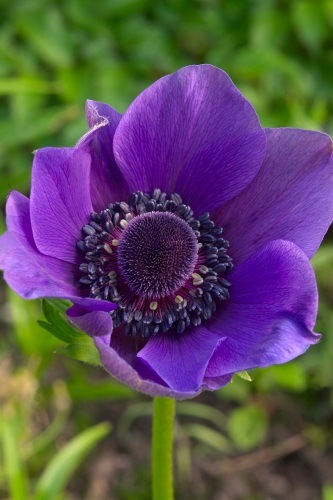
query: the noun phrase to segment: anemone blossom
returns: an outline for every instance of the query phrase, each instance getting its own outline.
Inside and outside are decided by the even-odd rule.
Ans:
[[[321,336],[313,332],[317,311],[317,292],[315,278],[309,260],[317,249],[332,219],[333,209],[332,141],[326,134],[296,129],[263,129],[252,106],[239,92],[226,73],[210,65],[186,67],[157,81],[137,97],[123,116],[106,104],[87,101],[87,119],[90,129],[73,148],[44,148],[37,151],[34,158],[30,199],[15,191],[10,194],[7,204],[7,232],[0,238],[0,263],[6,282],[23,298],[55,297],[72,300],[73,305],[67,312],[70,321],[93,337],[105,369],[117,379],[146,394],[168,396],[180,399],[192,397],[204,390],[214,390],[226,384],[235,372],[289,361],[302,353]]]

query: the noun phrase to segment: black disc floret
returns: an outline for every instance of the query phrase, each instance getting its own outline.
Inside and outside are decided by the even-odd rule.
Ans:
[[[123,327],[125,333],[134,336],[138,335],[145,338],[171,329],[180,334],[191,325],[196,326],[210,318],[217,308],[217,301],[228,299],[230,283],[222,276],[231,271],[233,264],[227,252],[229,244],[222,236],[223,229],[215,225],[207,211],[195,218],[192,209],[183,203],[181,197],[175,193],[169,197],[159,189],[155,189],[152,196],[139,191],[132,194],[127,202],[110,203],[107,208],[99,213],[93,212],[90,217],[90,222],[81,229],[85,238],[76,243],[85,261],[79,266],[83,276],[79,279],[79,284],[89,297],[115,302],[118,306],[111,314],[115,327]]]

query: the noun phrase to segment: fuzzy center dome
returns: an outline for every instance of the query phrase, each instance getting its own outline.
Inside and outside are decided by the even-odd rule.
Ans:
[[[138,191],[131,194],[127,202],[122,201],[111,203],[99,213],[92,212],[88,223],[82,227],[83,239],[77,242],[78,249],[84,260],[80,264],[81,277],[78,282],[83,295],[100,300],[108,300],[118,305],[111,313],[114,328],[121,328],[126,335],[145,338],[169,331],[180,334],[190,327],[199,326],[203,320],[209,320],[216,311],[218,301],[228,300],[230,283],[224,276],[231,271],[233,266],[231,258],[227,252],[230,243],[222,237],[223,229],[215,225],[207,211],[196,217],[190,206],[184,204],[178,193],[168,195],[157,188],[151,194]]]
[[[148,212],[132,219],[124,231],[118,250],[118,263],[121,274],[131,291],[152,299],[164,297],[176,292],[192,274],[196,263],[198,250],[197,239],[192,229],[184,220],[169,212]]]

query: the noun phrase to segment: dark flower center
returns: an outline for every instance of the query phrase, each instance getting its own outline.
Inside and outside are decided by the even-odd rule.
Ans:
[[[197,258],[198,250],[198,241],[191,227],[182,219],[169,212],[150,212],[138,216],[130,221],[124,232],[118,248],[118,262],[120,273],[132,292],[154,299],[168,296],[177,292],[193,272]]]
[[[228,299],[230,283],[222,276],[232,269],[231,258],[227,255],[228,242],[221,237],[222,228],[215,226],[208,213],[203,213],[196,219],[191,208],[183,203],[178,194],[173,194],[169,197],[156,188],[151,196],[141,192],[133,193],[130,197],[128,203],[120,202],[109,204],[107,208],[99,213],[93,212],[89,223],[82,228],[85,238],[76,244],[86,260],[79,266],[83,275],[78,282],[87,296],[118,303],[118,307],[111,313],[115,327],[123,327],[124,333],[146,337],[171,329],[180,334],[191,325],[195,326],[200,325],[202,320],[208,320],[216,310],[216,302]]]

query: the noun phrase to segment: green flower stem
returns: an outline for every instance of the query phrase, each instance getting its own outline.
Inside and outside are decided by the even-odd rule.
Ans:
[[[153,500],[173,500],[174,496],[173,489],[173,428],[175,409],[175,400],[170,398],[160,397],[154,397],[153,428],[152,459],[152,474]]]

